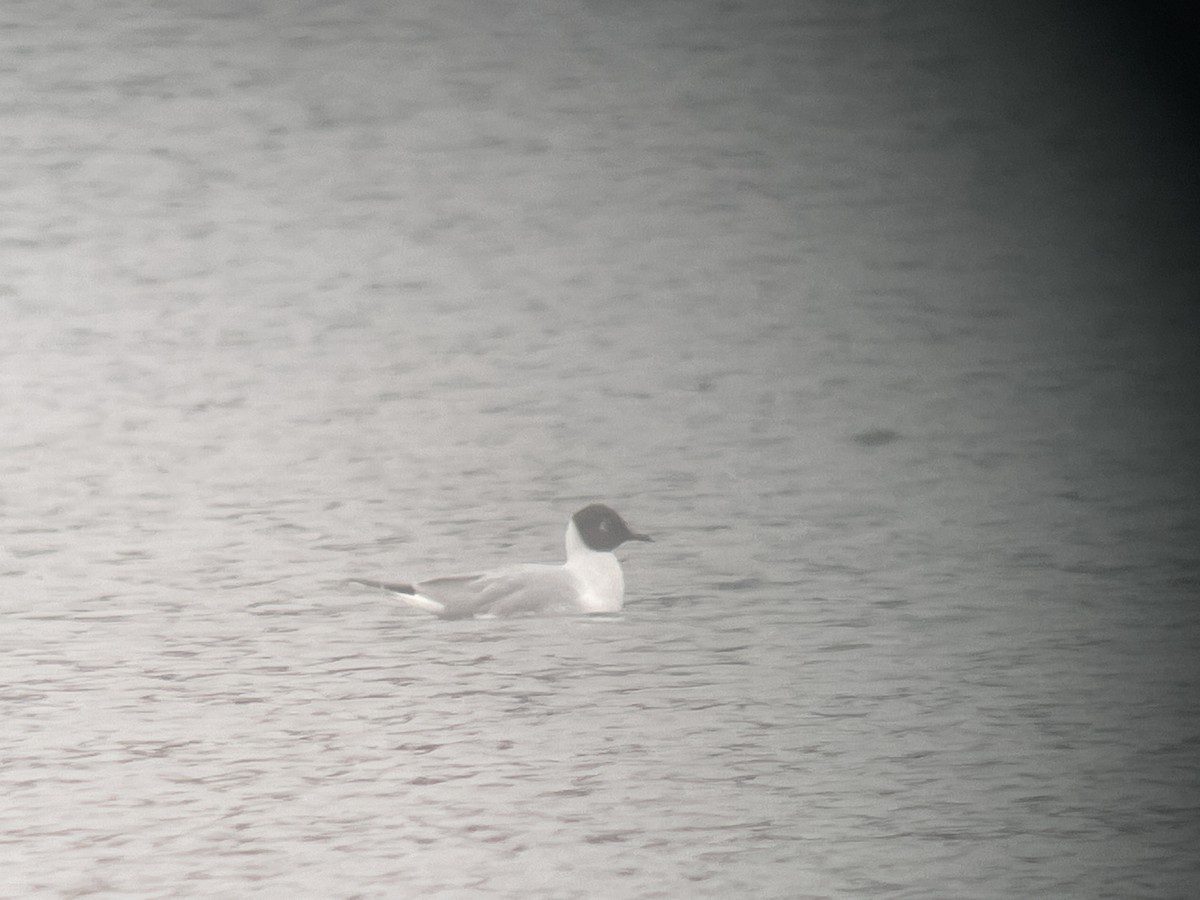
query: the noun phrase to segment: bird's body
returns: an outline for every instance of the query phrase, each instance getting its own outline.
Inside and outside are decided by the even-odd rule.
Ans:
[[[382,587],[414,607],[448,619],[490,616],[585,614],[619,612],[623,606],[624,580],[621,566],[612,551],[626,540],[650,541],[648,536],[632,532],[620,517],[606,505],[594,504],[577,512],[568,523],[565,538],[567,558],[563,565],[526,564],[514,565],[475,573],[437,577],[411,583],[387,583],[354,579],[360,583]]]

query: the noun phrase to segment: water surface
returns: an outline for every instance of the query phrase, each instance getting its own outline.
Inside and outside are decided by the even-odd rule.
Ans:
[[[0,896],[69,897],[1186,897],[1197,878],[1198,422],[1194,389],[1197,263],[1186,137],[1100,26],[1085,30],[1042,5],[768,3],[390,4],[74,4],[64,0],[6,12],[0,294],[2,621],[0,625]],[[466,566],[558,559],[567,515],[601,499],[657,542],[623,549],[629,602],[619,617],[441,623],[345,579],[420,577]]]

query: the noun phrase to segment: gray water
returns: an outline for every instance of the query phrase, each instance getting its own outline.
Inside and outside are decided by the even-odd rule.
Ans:
[[[1116,43],[1041,4],[766,2],[133,3],[55,1],[6,5],[0,30],[0,305],[0,896],[11,897],[1189,898],[1200,880],[1198,635],[1200,422],[1195,394],[1198,232],[1185,190],[1194,161]],[[441,622],[345,579],[418,577],[504,561],[557,561],[566,517],[593,500],[609,502],[656,543],[623,548],[628,602],[620,617]]]

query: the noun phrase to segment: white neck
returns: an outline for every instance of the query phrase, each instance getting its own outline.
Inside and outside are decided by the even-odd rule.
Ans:
[[[566,530],[565,541],[567,557],[565,568],[577,577],[583,585],[582,603],[588,612],[617,612],[622,608],[624,588],[623,573],[618,560],[613,553],[593,550],[584,543],[573,521],[570,521]]]

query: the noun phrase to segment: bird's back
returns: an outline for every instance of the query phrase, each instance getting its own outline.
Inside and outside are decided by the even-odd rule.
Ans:
[[[442,610],[430,609],[444,618],[466,618],[479,615],[518,615],[524,613],[545,613],[568,612],[578,608],[581,588],[575,575],[562,566],[527,564],[507,567],[490,571],[433,578],[413,585],[417,594],[438,604]]]

